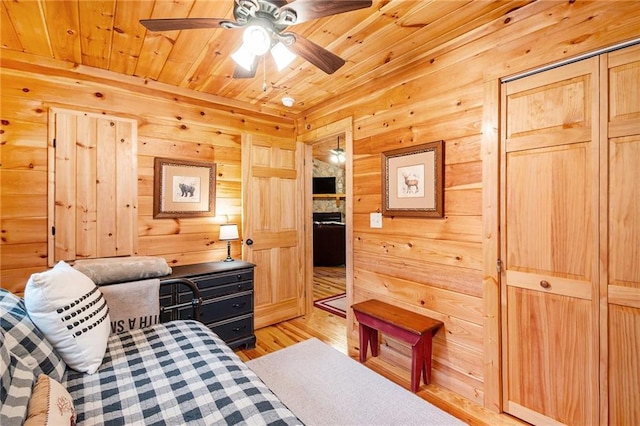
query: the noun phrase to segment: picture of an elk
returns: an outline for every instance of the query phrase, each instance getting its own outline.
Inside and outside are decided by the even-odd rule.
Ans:
[[[419,178],[415,174],[408,172],[403,172],[402,175],[404,179],[404,184],[405,193],[408,194],[414,193],[414,194],[419,192]]]

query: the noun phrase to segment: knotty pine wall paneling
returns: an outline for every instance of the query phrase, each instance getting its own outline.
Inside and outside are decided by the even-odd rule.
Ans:
[[[298,120],[298,128],[310,134],[317,129],[347,117],[353,118],[353,188],[353,229],[348,237],[353,239],[353,281],[346,284],[354,302],[375,298],[442,320],[446,325],[434,338],[432,382],[498,412],[501,408],[499,364],[499,296],[492,271],[496,268],[496,236],[486,235],[482,230],[495,230],[496,217],[483,217],[483,211],[498,213],[490,204],[497,201],[497,146],[492,150],[486,143],[497,140],[498,79],[640,36],[640,9],[637,2],[621,1],[613,8],[605,2],[537,1],[511,11],[475,31],[461,35],[445,46],[437,46],[425,53],[421,51],[422,63],[408,67],[390,60],[370,75],[367,83],[307,111]],[[382,229],[370,229],[369,212],[381,211],[381,152],[442,139],[445,141],[445,219],[384,217]],[[409,357],[407,348],[383,336],[381,357],[403,365],[408,378]],[[357,323],[350,312],[348,318],[349,352],[354,355],[358,349]],[[428,24],[423,30],[424,38],[411,38],[416,45],[429,44]]]
[[[137,226],[138,254],[164,257],[172,266],[225,259],[227,245],[218,241],[219,224],[227,221],[242,224],[241,169],[240,137],[243,132],[276,136],[294,139],[294,124],[293,120],[230,105],[226,105],[152,89],[132,78],[123,78],[109,72],[96,72],[86,75],[69,71],[63,66],[50,61],[40,64],[16,60],[16,55],[3,54],[1,73],[2,165],[0,172],[1,286],[21,293],[30,274],[47,269],[47,117],[50,106],[76,110],[101,113],[135,119],[138,123],[138,221]],[[215,162],[217,166],[216,208],[217,217],[168,219],[152,219],[154,157]],[[232,243],[233,257],[241,257],[240,242]]]

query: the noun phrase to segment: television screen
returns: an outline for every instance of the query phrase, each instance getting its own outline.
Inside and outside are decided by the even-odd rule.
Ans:
[[[336,194],[336,177],[313,177],[313,194]]]

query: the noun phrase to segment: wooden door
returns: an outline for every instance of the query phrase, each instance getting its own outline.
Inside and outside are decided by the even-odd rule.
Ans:
[[[49,223],[48,262],[50,266],[61,260],[132,255],[137,252],[137,124],[135,120],[90,113],[52,108],[49,117],[49,166],[48,211]]]
[[[598,329],[598,214],[599,210],[598,129],[598,58],[593,58],[507,83],[502,88],[501,230],[503,335],[503,399],[505,411],[534,424],[562,424],[585,425],[598,423]]]
[[[603,192],[608,193],[608,203],[603,203],[604,209],[603,216],[608,217],[602,231],[608,231],[608,239],[603,237],[602,243],[604,264],[608,266],[608,275],[602,275],[602,282],[606,284],[602,291],[608,296],[602,310],[607,310],[607,316],[601,316],[603,327],[607,327],[608,338],[603,339],[603,349],[608,351],[608,377],[603,375],[603,383],[608,383],[608,413],[603,413],[602,422],[612,425],[640,425],[640,45],[604,54],[601,80],[605,97],[602,102],[604,139],[608,146],[608,155],[603,155],[603,170],[608,170],[608,180],[601,187]]]
[[[244,217],[243,222],[243,259],[256,264],[254,277],[255,287],[255,327],[258,328],[293,318],[304,314],[305,301],[303,256],[304,250],[303,232],[304,226],[302,163],[304,150],[294,140],[252,135],[243,135],[242,148]]]

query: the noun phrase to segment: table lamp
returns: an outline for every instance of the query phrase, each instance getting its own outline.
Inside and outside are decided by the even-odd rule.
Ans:
[[[238,229],[237,224],[221,224],[220,227],[219,241],[227,241],[227,257],[224,262],[235,261],[231,256],[231,241],[239,239]]]

